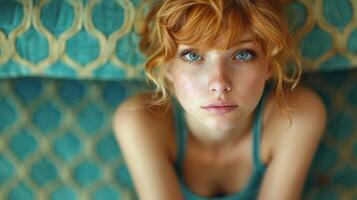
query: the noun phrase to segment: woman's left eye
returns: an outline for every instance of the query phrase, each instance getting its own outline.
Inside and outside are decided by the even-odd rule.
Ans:
[[[182,58],[183,56],[183,59],[189,62],[198,62],[202,60],[203,58],[202,56],[197,53],[196,53],[192,51],[188,51],[188,52],[183,53]]]
[[[255,52],[250,50],[241,50],[239,51],[235,54],[233,59],[241,61],[248,61],[253,60],[256,56]]]

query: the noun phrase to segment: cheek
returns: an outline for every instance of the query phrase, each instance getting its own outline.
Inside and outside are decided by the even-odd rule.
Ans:
[[[243,71],[239,77],[240,81],[241,79],[241,84],[238,85],[241,91],[245,91],[251,93],[255,91],[264,86],[266,80],[265,77],[266,77],[262,71],[252,70],[246,70],[244,73]]]
[[[199,94],[203,91],[202,80],[200,80],[199,76],[194,76],[186,74],[180,73],[180,75],[174,75],[172,81],[174,88],[176,97],[184,104],[188,105],[198,97],[199,97]]]
[[[261,96],[264,89],[266,79],[265,78],[264,73],[257,71],[252,71],[248,72],[248,70],[246,73],[242,73],[242,76],[240,76],[240,84],[236,85],[237,87],[237,91],[241,97],[243,102],[246,104],[250,104],[247,106],[251,107],[255,105],[259,100]]]
[[[252,77],[247,77],[247,78],[245,86],[245,90],[246,90],[251,93],[256,92],[254,91],[259,91],[264,87],[265,83],[265,79],[255,78],[254,76]]]
[[[199,101],[198,97],[199,97],[198,93],[200,90],[200,88],[195,80],[189,77],[185,76],[182,76],[178,77],[174,77],[172,82],[174,87],[175,93],[175,95],[177,99],[180,103],[183,108],[187,111],[190,112],[194,111],[194,107],[195,103],[199,103]]]
[[[174,78],[174,82],[175,88],[177,91],[183,92],[190,93],[195,89],[195,85],[192,83],[196,82],[189,77],[184,75],[182,75]]]
[[[269,65],[266,59],[260,59],[258,62],[247,68],[246,69],[244,73],[244,77],[241,78],[244,79],[245,79],[246,85],[246,89],[249,90],[253,91],[258,90],[258,92],[260,88],[264,87],[266,81],[269,76],[270,72],[269,69]]]

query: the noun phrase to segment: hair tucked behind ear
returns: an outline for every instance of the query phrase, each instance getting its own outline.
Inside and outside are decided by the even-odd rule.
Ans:
[[[167,0],[154,4],[146,19],[145,26],[142,33],[141,50],[149,57],[145,67],[146,76],[156,85],[156,98],[151,102],[154,104],[160,104],[165,103],[168,99],[168,85],[165,79],[166,64],[174,57],[177,52],[178,44],[186,44],[202,50],[214,47],[223,50],[237,46],[244,31],[250,31],[254,36],[262,48],[265,55],[269,60],[273,75],[272,77],[275,83],[277,100],[280,110],[287,111],[287,93],[296,86],[302,73],[300,61],[300,56],[298,52],[293,38],[289,31],[287,21],[283,14],[282,5],[276,0]],[[217,46],[216,42],[218,37],[223,35],[225,36],[223,42]],[[288,0],[279,0],[285,2]]]

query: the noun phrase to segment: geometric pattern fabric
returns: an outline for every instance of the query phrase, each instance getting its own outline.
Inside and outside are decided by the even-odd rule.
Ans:
[[[128,200],[135,199],[135,193],[133,185],[119,148],[114,138],[111,123],[112,115],[119,103],[129,96],[146,88],[143,82],[128,81],[124,82],[112,81],[55,79],[39,78],[0,79],[0,199],[64,199],[68,200],[77,199],[91,199],[100,200],[121,199]],[[338,72],[321,72],[304,75],[303,82],[313,88],[321,96],[328,111],[328,120],[326,129],[314,161],[307,183],[303,199],[325,200],[350,199],[357,199],[357,85],[355,81],[357,77],[357,70],[346,70]]]
[[[1,0],[0,5],[0,178],[0,199],[20,200],[25,199],[52,199],[56,200],[93,199],[97,200],[124,199],[137,199],[131,179],[114,137],[111,125],[111,117],[118,104],[130,95],[148,88],[139,80],[143,79],[143,65],[146,59],[141,53],[138,46],[140,38],[138,34],[151,1],[138,0]],[[304,70],[320,72],[305,74],[302,81],[317,91],[322,98],[328,110],[328,119],[327,126],[307,181],[303,199],[331,200],[340,199],[357,199],[357,96],[357,69],[345,70],[357,67],[357,0],[294,0],[286,9],[291,27],[301,48]]]
[[[143,24],[144,16],[153,1],[135,0],[36,0],[1,0],[0,5],[0,77],[41,76],[62,78],[97,79],[143,79],[143,65],[146,59],[140,51],[138,45],[140,38],[138,34]],[[303,65],[306,71],[326,71],[347,69],[357,65],[357,0],[295,0],[288,6],[286,10],[292,29],[300,45],[303,58]]]
[[[107,200],[114,199],[131,199],[132,193],[127,187],[132,185],[111,128],[111,116],[118,104],[135,90],[139,91],[144,84],[137,82],[112,82],[60,80],[35,78],[0,80],[0,199],[20,200],[43,199],[56,199],[60,200],[85,199]]]

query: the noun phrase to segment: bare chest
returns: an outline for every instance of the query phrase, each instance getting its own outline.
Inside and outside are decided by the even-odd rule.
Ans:
[[[240,146],[228,152],[224,152],[216,155],[208,152],[198,150],[194,147],[190,146],[187,147],[183,167],[183,176],[185,183],[191,190],[197,194],[205,196],[211,196],[217,194],[232,194],[242,190],[248,183],[251,177],[253,169],[252,153],[252,145],[248,142],[252,140],[248,140],[241,143]]]

